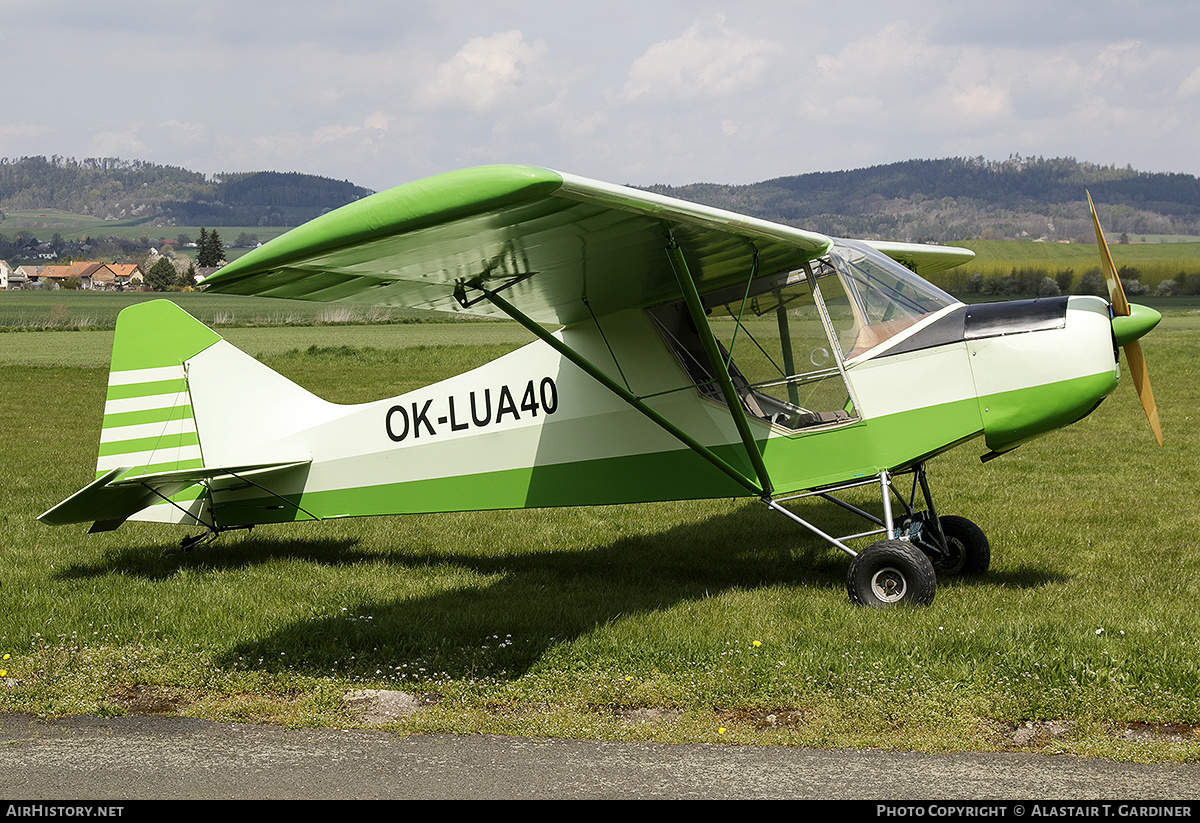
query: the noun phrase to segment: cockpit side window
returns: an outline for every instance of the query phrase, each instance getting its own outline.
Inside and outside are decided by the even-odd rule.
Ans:
[[[858,417],[841,372],[838,345],[831,341],[807,272],[800,270],[757,279],[748,284],[702,295],[709,323],[746,414],[792,430],[851,422]],[[692,319],[682,301],[656,307],[649,312],[697,390],[704,396],[720,402],[724,400]]]

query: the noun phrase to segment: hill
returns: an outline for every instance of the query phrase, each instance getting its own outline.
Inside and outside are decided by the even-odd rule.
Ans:
[[[915,241],[950,242],[983,239],[1032,239],[1093,242],[1084,189],[1090,189],[1112,240],[1200,234],[1200,181],[1193,175],[1144,172],[1062,158],[1011,158],[999,162],[975,158],[913,160],[855,170],[802,174],[746,185],[693,184],[684,186],[650,186],[648,190],[838,236]],[[74,159],[55,156],[0,159],[0,210],[58,210],[138,227],[208,226],[221,227],[293,226],[372,193],[349,182],[298,173],[260,172],[223,173],[209,177],[183,168],[109,158]]]
[[[1101,166],[1068,158],[1045,159],[1013,157],[1000,163],[977,158],[914,160],[856,170],[805,174],[738,186],[707,184],[648,187],[652,191],[837,236],[913,241],[949,242],[973,239],[1031,239],[1094,241],[1084,190],[1091,190],[1107,232],[1113,235],[1200,235],[1200,180],[1191,175],[1138,172],[1129,167]]]
[[[210,177],[181,168],[115,158],[76,158],[50,157],[0,158],[0,210],[60,210],[110,221],[135,221],[147,227],[188,226],[296,226],[322,213],[373,193],[349,182],[298,173],[260,172],[224,173]]]

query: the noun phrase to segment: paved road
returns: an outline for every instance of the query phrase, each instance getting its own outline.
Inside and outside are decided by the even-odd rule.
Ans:
[[[795,748],[620,743],[490,736],[401,736],[382,731],[299,729],[154,716],[107,718],[77,717],[43,722],[27,715],[0,714],[0,798],[6,804],[14,800],[262,799],[652,799],[889,799],[898,801],[968,799],[1200,800],[1200,764],[1157,766],[1122,764],[1111,761],[1014,753],[934,755],[872,751],[825,751]],[[1193,816],[1200,817],[1200,803],[1186,803]]]

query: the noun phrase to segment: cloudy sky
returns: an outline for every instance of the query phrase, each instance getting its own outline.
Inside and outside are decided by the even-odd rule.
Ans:
[[[0,0],[4,103],[0,110],[0,158],[33,155],[138,159],[210,173],[269,169],[320,174],[380,190],[426,175],[472,165],[503,162],[532,163],[618,183],[752,182],[806,172],[856,168],[914,158],[1060,156],[1145,170],[1200,174],[1200,3],[1195,0],[860,0],[453,0],[417,2],[410,0],[107,0]]]

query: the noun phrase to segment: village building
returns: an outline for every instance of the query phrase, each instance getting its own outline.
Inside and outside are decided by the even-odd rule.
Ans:
[[[22,288],[54,289],[63,287],[74,278],[78,280],[79,288],[85,290],[121,290],[142,285],[143,277],[141,267],[135,264],[109,264],[92,261],[82,261],[66,265],[22,266],[14,272],[14,277],[19,275],[22,279]]]
[[[133,264],[121,264],[111,263],[106,265],[106,269],[112,272],[112,282],[116,288],[121,289],[128,287],[140,287],[143,283],[143,272],[140,266]]]
[[[14,275],[22,278],[24,284],[22,288],[34,288],[38,282],[37,276],[38,266],[28,265],[22,265],[15,270]]]
[[[104,264],[90,261],[84,261],[65,265],[52,265],[39,267],[39,282],[54,286],[61,287],[74,278],[80,283],[79,288],[91,291],[94,287],[93,273]]]
[[[0,290],[16,290],[25,288],[26,284],[26,276],[20,267],[13,269],[7,261],[0,260]]]

